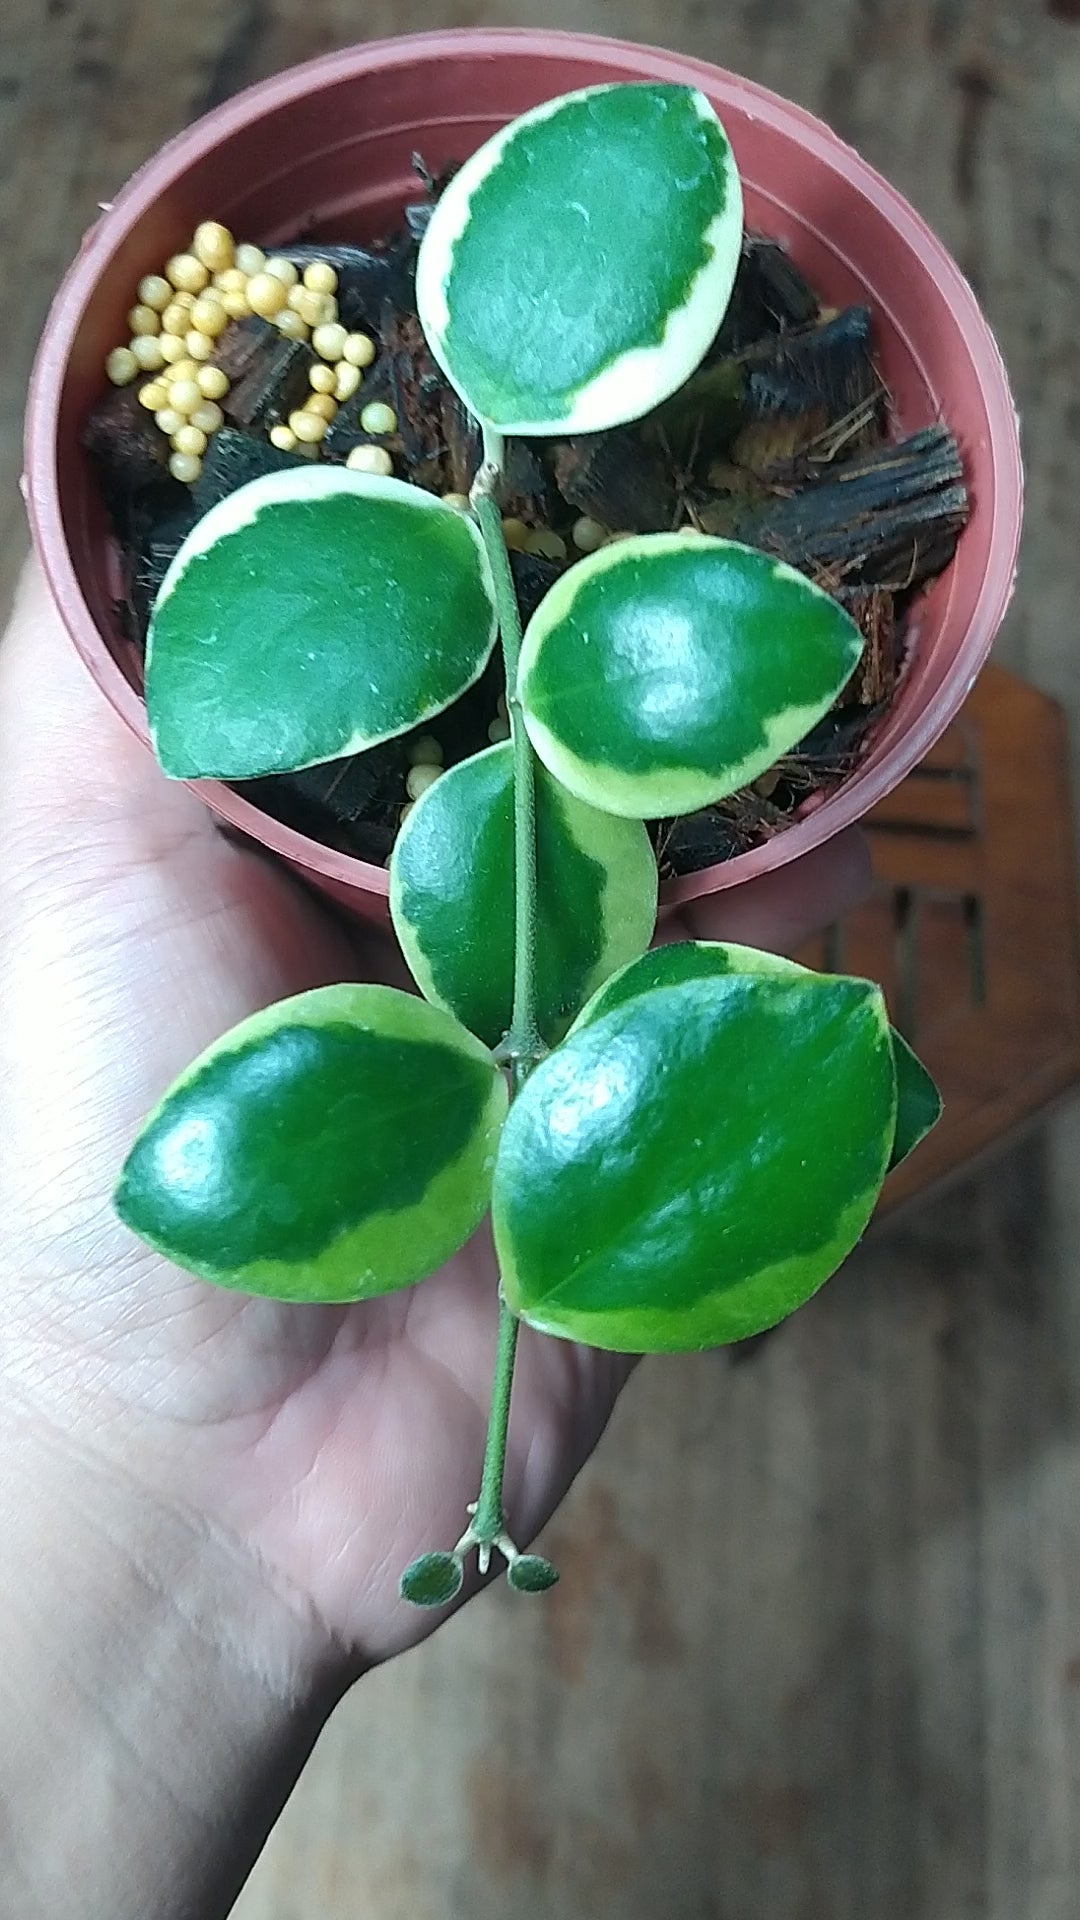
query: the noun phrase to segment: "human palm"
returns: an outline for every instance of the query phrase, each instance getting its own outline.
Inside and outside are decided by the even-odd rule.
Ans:
[[[358,1661],[386,1656],[420,1637],[431,1621],[397,1599],[399,1571],[420,1550],[454,1543],[478,1480],[494,1351],[497,1271],[484,1233],[424,1285],[348,1308],[290,1306],[225,1292],[194,1281],[135,1241],[113,1216],[109,1196],[138,1122],[189,1060],[237,1020],[283,996],[341,978],[403,980],[390,942],[340,923],[276,866],[223,837],[192,793],[168,783],[100,700],[71,654],[36,576],[28,572],[0,662],[0,1271],[6,1309],[0,1374],[28,1411],[145,1488],[262,1561],[267,1579],[303,1598]],[[522,1544],[542,1525],[599,1436],[626,1371],[625,1361],[524,1332],[519,1353],[505,1486],[511,1529]],[[703,906],[691,931],[786,946],[862,884],[862,851],[844,841],[785,881],[748,890],[723,913]]]

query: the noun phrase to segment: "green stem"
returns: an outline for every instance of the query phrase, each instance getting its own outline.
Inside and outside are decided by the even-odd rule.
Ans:
[[[504,1048],[513,1068],[514,1092],[543,1052],[536,1010],[537,908],[535,765],[518,696],[517,680],[522,638],[520,615],[494,487],[500,476],[485,465],[480,480],[490,474],[487,484],[474,490],[474,505],[491,569],[502,644],[513,749],[515,889],[514,989],[511,1025]]]
[[[504,1301],[500,1300],[496,1363],[480,1491],[470,1530],[477,1539],[492,1544],[504,1529],[502,1493],[511,1396],[519,1322]]]
[[[518,604],[504,536],[498,495],[502,474],[503,443],[500,435],[485,431],[484,462],[473,489],[472,499],[492,574],[504,662],[513,751],[515,874],[514,986],[511,1025],[503,1047],[510,1066],[512,1097],[544,1052],[538,1025],[536,1001],[537,923],[536,800],[535,765],[518,695],[518,671],[523,634]],[[469,1531],[485,1550],[505,1531],[502,1496],[511,1397],[519,1322],[504,1300],[500,1299],[496,1362],[480,1492]]]

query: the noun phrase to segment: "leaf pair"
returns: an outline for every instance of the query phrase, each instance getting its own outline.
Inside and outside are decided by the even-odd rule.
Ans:
[[[536,1327],[610,1348],[649,1351],[721,1344],[769,1326],[811,1295],[861,1235],[890,1161],[932,1125],[933,1089],[912,1055],[891,1035],[880,991],[867,982],[823,977],[747,949],[694,944],[655,950],[617,974],[594,997],[564,1043],[537,1069],[507,1115],[506,1087],[490,1053],[446,1013],[406,994],[379,987],[329,987],[282,1003],[246,1021],[189,1067],[145,1125],[123,1171],[116,1204],[124,1221],[168,1258],[215,1283],[290,1300],[343,1301],[380,1295],[429,1274],[466,1240],[491,1204],[506,1297]]]
[[[337,467],[284,471],[253,481],[214,507],[189,535],[166,575],[151,621],[146,662],[147,704],[155,746],[165,771],[177,777],[247,779],[355,753],[425,722],[459,697],[483,673],[496,631],[490,570],[473,520],[415,487]],[[525,632],[519,689],[530,736],[540,758],[566,789],[596,808],[639,820],[693,809],[727,794],[762,772],[826,710],[855,667],[863,641],[839,605],[800,575],[752,548],[690,534],[630,538],[578,562],[549,592]]]

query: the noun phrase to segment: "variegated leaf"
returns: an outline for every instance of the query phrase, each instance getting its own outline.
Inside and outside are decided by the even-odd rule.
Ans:
[[[418,801],[396,841],[390,868],[390,904],[394,925],[408,964],[426,997],[455,1014],[471,1031],[493,1046],[503,1038],[510,1024],[514,968],[514,889],[513,751],[508,742],[482,752],[446,772]],[[643,824],[614,818],[583,804],[538,766],[536,786],[537,874],[537,1009],[542,1036],[552,1044],[603,980],[647,947],[655,924],[658,868]]]
[[[733,943],[679,942],[660,946],[617,972],[595,993],[576,1021],[574,1030],[588,1024],[628,1000],[659,986],[674,985],[685,979],[747,973],[811,979],[819,976],[785,957]],[[943,1110],[941,1096],[928,1070],[895,1027],[890,1027],[897,1087],[897,1120],[889,1166],[890,1171],[909,1155],[937,1124]]]
[[[225,1287],[296,1301],[347,1301],[391,1291],[429,1274],[463,1244],[487,1210],[497,1139],[507,1104],[506,1086],[488,1051],[447,1014],[410,995],[378,986],[337,985],[302,994],[258,1013],[227,1033],[185,1071],[146,1121],[125,1163],[115,1198],[118,1213],[135,1233],[182,1268]]]
[[[146,699],[156,751],[164,770],[173,776],[239,779],[296,769],[357,752],[411,728],[445,708],[479,677],[493,648],[496,630],[490,571],[475,524],[434,496],[397,480],[325,466],[296,468],[260,477],[229,495],[196,524],[165,576],[152,616],[146,656]]]
[[[685,1350],[741,1339],[775,1323],[808,1299],[851,1250],[871,1215],[888,1163],[896,1126],[896,1080],[890,1032],[881,993],[871,983],[771,968],[722,972],[668,947],[637,962],[601,990],[601,1008],[589,1010],[560,1047],[534,1072],[511,1109],[498,1152],[492,1213],[504,1287],[509,1303],[538,1329],[619,1351]],[[639,969],[644,990],[631,991]]]
[[[762,773],[827,711],[859,660],[864,640],[855,624],[837,602],[794,569],[739,543],[688,534],[640,536],[609,545],[570,568],[547,594],[528,624],[520,664],[519,688],[530,737],[539,757],[567,788],[601,810],[642,819],[692,811],[735,791]]]
[[[742,234],[742,190],[729,143],[710,103],[699,91],[678,84],[599,85],[546,102],[507,125],[466,162],[439,199],[421,244],[416,281],[419,314],[433,352],[472,412],[504,433],[530,436],[598,431],[640,417],[681,386],[709,348],[728,304],[739,260]]]

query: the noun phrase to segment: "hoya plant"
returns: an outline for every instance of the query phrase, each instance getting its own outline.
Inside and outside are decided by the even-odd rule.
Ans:
[[[156,751],[168,775],[245,780],[355,754],[425,724],[477,681],[501,637],[512,738],[449,768],[410,811],[390,858],[391,918],[420,993],[344,983],[287,1000],[242,1023],[192,1063],[145,1122],[121,1173],[116,1206],[134,1232],[190,1272],[222,1286],[303,1302],[357,1301],[422,1281],[467,1240],[490,1210],[501,1278],[492,1412],[478,1498],[458,1544],[426,1553],[401,1576],[407,1599],[442,1605],[460,1589],[467,1554],[503,1554],[513,1586],[537,1591],[556,1577],[546,1560],[517,1550],[502,1506],[502,1476],[518,1325],[623,1352],[673,1352],[737,1341],[772,1326],[808,1299],[849,1253],[867,1224],[886,1173],[933,1125],[940,1107],[931,1079],[890,1025],[880,988],[729,944],[651,945],[658,871],[644,822],[706,806],[762,774],[828,711],[859,661],[862,635],[840,605],[808,579],[757,550],[688,530],[620,539],[570,566],[522,630],[499,509],[506,437],[595,433],[639,418],[677,392],[711,346],[732,291],[742,238],[742,191],[728,140],[707,99],[686,86],[600,85],[549,102],[510,124],[469,160],[438,199],[418,253],[417,305],[432,352],[482,429],[484,454],[467,513],[407,483],[326,464],[267,474],[226,497],[195,526],[164,579],[149,629],[145,692]]]

